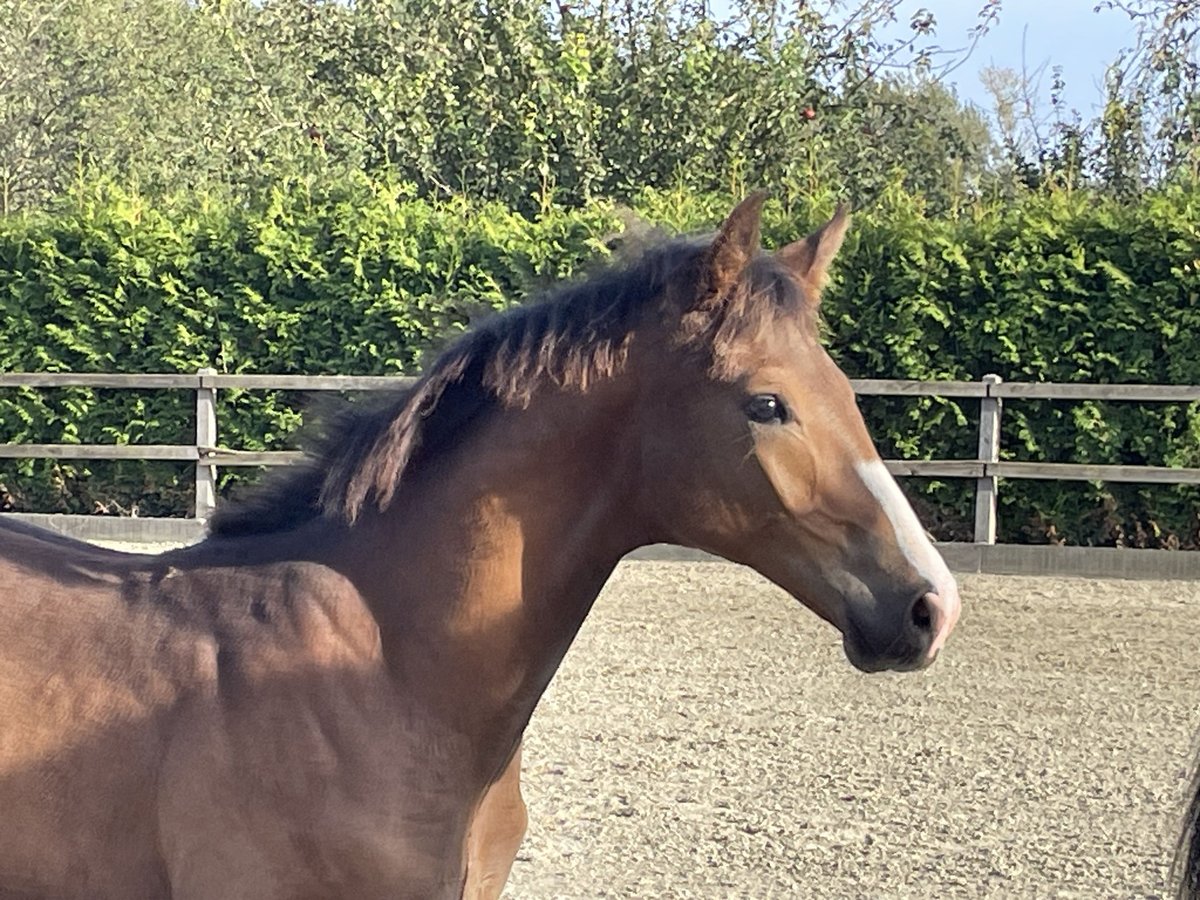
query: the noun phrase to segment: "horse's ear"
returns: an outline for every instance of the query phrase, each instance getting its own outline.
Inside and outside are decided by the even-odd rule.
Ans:
[[[828,268],[842,244],[850,223],[849,207],[843,203],[838,206],[833,217],[821,227],[804,239],[791,243],[776,251],[776,258],[805,282],[812,292],[814,300],[819,300],[820,294],[828,280]]]
[[[736,207],[722,225],[708,250],[704,261],[702,298],[707,299],[724,295],[737,280],[760,249],[760,224],[761,212],[767,196],[766,192],[759,191],[751,194]]]

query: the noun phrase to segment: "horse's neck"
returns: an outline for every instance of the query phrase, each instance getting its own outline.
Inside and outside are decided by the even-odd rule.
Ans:
[[[580,398],[557,394],[537,401],[526,411],[496,415],[479,427],[464,446],[420,476],[396,509],[379,517],[371,562],[387,592],[373,601],[383,638],[385,654],[404,691],[421,696],[424,705],[481,745],[511,749],[604,583],[622,555],[642,542],[634,495],[641,449],[624,435],[623,400],[614,386],[608,396]]]

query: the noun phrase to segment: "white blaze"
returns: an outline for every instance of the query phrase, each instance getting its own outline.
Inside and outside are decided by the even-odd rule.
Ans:
[[[934,610],[934,639],[930,649],[931,656],[939,650],[958,618],[961,606],[956,582],[941,556],[933,546],[915,513],[892,476],[881,460],[859,461],[855,467],[864,484],[878,501],[893,529],[898,547],[915,569],[933,585],[933,593],[926,598]]]

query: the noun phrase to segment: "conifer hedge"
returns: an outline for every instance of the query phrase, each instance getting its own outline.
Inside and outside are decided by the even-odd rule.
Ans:
[[[191,372],[206,365],[229,373],[362,374],[416,373],[422,360],[479,316],[517,302],[601,260],[628,215],[601,203],[578,209],[549,208],[531,219],[497,205],[419,201],[401,185],[356,176],[335,182],[289,181],[252,202],[213,195],[149,199],[105,182],[79,188],[49,211],[0,217],[0,371]],[[1196,192],[1179,186],[1127,202],[1086,192],[1036,191],[1005,204],[977,203],[952,215],[928,215],[919,199],[896,187],[859,212],[824,305],[830,348],[852,377],[976,379],[989,372],[1016,381],[1200,383],[1200,205]],[[1200,466],[1200,405],[1012,401],[1005,408],[1003,450],[1006,459]],[[1001,490],[1003,540],[1196,547],[1200,530],[1200,494],[1193,488],[1008,481]],[[185,391],[0,390],[0,440],[25,442],[190,443],[193,397]],[[186,515],[191,504],[190,467],[128,462],[87,464],[4,460],[0,462],[0,506],[24,510]],[[863,398],[864,412],[884,454],[920,458],[974,457],[978,409],[975,401]],[[223,444],[248,450],[292,447],[303,399],[285,392],[221,391],[219,417]],[[634,203],[638,215],[673,232],[712,228],[731,205],[731,198],[648,190]],[[912,479],[909,487],[942,537],[969,537],[970,484]],[[830,213],[832,197],[769,204],[763,227],[769,247],[791,240]]]

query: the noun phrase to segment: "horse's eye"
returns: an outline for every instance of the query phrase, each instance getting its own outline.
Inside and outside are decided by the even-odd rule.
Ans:
[[[775,422],[784,423],[788,418],[788,411],[782,400],[775,394],[760,394],[751,398],[746,406],[746,414],[751,421],[764,424]]]

